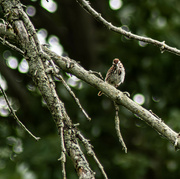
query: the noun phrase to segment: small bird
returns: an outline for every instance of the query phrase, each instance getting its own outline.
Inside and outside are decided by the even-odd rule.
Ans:
[[[108,71],[107,72],[105,79],[106,82],[117,88],[120,84],[124,82],[125,76],[125,69],[123,65],[119,59],[117,58],[116,57],[113,61],[112,65]],[[98,96],[101,96],[103,94],[102,91],[99,91]]]

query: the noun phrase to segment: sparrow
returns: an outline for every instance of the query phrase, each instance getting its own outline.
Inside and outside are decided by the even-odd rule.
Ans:
[[[119,59],[117,58],[116,57],[113,61],[112,65],[109,70],[108,70],[105,78],[105,82],[106,82],[117,88],[120,84],[124,82],[125,76],[125,69],[123,65]],[[98,96],[101,96],[103,94],[102,91],[99,91]]]

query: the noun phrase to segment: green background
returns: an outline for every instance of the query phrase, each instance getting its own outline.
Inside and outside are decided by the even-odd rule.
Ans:
[[[180,60],[178,56],[167,52],[161,53],[159,48],[152,45],[145,44],[141,45],[138,41],[128,39],[107,29],[94,19],[77,4],[75,0],[56,0],[58,7],[57,11],[53,13],[48,12],[41,6],[39,1],[34,2],[22,0],[21,2],[26,6],[31,5],[36,8],[36,15],[30,18],[36,29],[46,29],[48,33],[47,39],[52,35],[56,35],[64,49],[63,55],[67,55],[71,58],[80,62],[83,67],[88,70],[100,71],[104,77],[106,72],[112,63],[112,59],[116,57],[120,58],[126,70],[125,82],[118,89],[129,92],[132,98],[137,94],[143,95],[145,99],[144,107],[149,110],[150,109],[155,113],[168,125],[178,133],[180,130],[180,101]],[[112,101],[105,96],[97,97],[98,90],[81,81],[77,81],[72,88],[86,111],[93,120],[88,122],[71,97],[60,82],[57,82],[56,88],[61,100],[64,102],[68,113],[74,123],[80,123],[79,129],[86,138],[90,139],[96,154],[103,166],[109,178],[115,179],[120,177],[126,179],[176,179],[180,177],[180,155],[169,142],[160,135],[144,122],[139,120],[136,116],[122,106],[120,108],[121,131],[128,150],[126,155],[122,149],[121,145],[118,141],[114,125],[114,117],[115,113]],[[41,97],[40,93],[31,80],[29,74],[22,74],[17,69],[13,70],[7,67],[6,62],[6,57],[11,55],[17,57],[19,64],[22,59],[20,55],[1,44],[0,47],[0,75],[7,83],[7,89],[6,91],[19,118],[36,136],[40,136],[41,140],[37,142],[21,129],[10,114],[8,117],[0,116],[0,178],[5,179],[57,179],[62,178],[61,173],[61,163],[57,160],[60,156],[60,139],[57,133],[57,129],[49,112]],[[124,0],[121,8],[115,11],[111,9],[107,0],[91,0],[90,3],[108,21],[117,26],[122,27],[138,35],[146,36],[160,41],[164,41],[169,45],[173,47],[179,48],[180,31],[180,2],[177,0],[139,0],[135,1],[129,0]],[[78,178],[70,158],[67,155],[66,169],[68,178],[73,179]],[[103,177],[97,165],[91,157],[87,156],[90,166],[96,173],[96,178],[103,178]],[[62,70],[61,73],[67,81],[69,77]],[[1,9],[1,19],[3,14]],[[82,150],[86,153],[85,149]]]

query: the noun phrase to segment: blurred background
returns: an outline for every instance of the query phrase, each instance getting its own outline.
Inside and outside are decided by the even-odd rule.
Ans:
[[[36,0],[27,1],[21,0],[22,4],[26,5],[25,9],[36,29],[41,43],[50,45],[51,49],[60,55],[64,55],[80,62],[85,69],[101,72],[104,77],[114,58],[120,58],[126,70],[125,82],[118,89],[129,92],[132,99],[147,109],[151,110],[155,113],[176,132],[180,132],[180,60],[178,56],[167,52],[161,53],[159,48],[139,41],[132,40],[110,31],[94,19],[77,4],[75,0]],[[109,178],[114,179],[118,178],[131,179],[176,179],[180,177],[180,153],[174,150],[173,146],[149,126],[125,108],[120,105],[121,132],[128,149],[128,154],[124,153],[117,137],[114,125],[114,117],[115,113],[112,101],[105,96],[97,97],[98,90],[88,85],[74,76],[61,71],[62,75],[80,100],[81,104],[92,119],[91,123],[86,119],[64,87],[60,82],[56,83],[57,92],[64,103],[68,113],[74,123],[80,123],[79,129],[86,138],[91,140],[95,153],[102,164]],[[37,142],[28,135],[15,121],[9,111],[3,96],[0,93],[0,179],[61,179],[61,163],[57,160],[60,156],[60,139],[57,133],[57,129],[42,97],[28,74],[28,64],[24,58],[0,43],[0,82],[19,118],[34,135],[40,136],[41,140]],[[180,49],[179,37],[180,21],[180,2],[176,0],[105,0],[90,0],[90,4],[106,19],[114,25],[136,34],[162,41],[171,46]],[[74,179],[78,178],[70,158],[67,156],[66,170],[68,179]],[[103,178],[102,174],[91,157],[87,156],[92,170],[96,172],[96,178]],[[1,8],[0,17],[4,17]]]

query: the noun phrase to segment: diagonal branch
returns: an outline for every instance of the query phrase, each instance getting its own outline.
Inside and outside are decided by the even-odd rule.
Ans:
[[[62,83],[70,94],[74,99],[76,103],[82,112],[89,121],[91,121],[91,119],[83,108],[82,105],[81,105],[79,100],[71,89],[63,78],[60,74],[55,74],[55,77],[59,79],[61,82],[62,80]]]
[[[68,72],[76,76],[80,79],[86,82],[99,90],[103,91],[104,94],[105,92],[107,96],[118,104],[121,104],[131,111],[132,113],[137,114],[138,117],[143,120],[153,128],[161,135],[162,135],[166,138],[178,149],[180,149],[180,141],[179,134],[166,125],[162,120],[158,118],[149,111],[144,108],[133,101],[125,95],[120,91],[113,87],[94,75],[93,75],[91,71],[90,72],[86,70],[73,60],[69,59],[71,58],[62,57],[53,52],[44,46],[42,45],[43,50],[47,55],[53,59],[53,60],[63,71]]]
[[[26,127],[19,119],[11,106],[7,96],[5,92],[1,86],[0,84],[0,89],[5,99],[10,111],[12,114],[14,118],[21,127],[32,137],[36,140],[38,141],[40,138],[41,137],[37,137],[30,132]]]
[[[106,94],[111,100],[116,102],[116,104],[120,104],[122,105],[135,114],[142,120],[148,124],[160,134],[170,141],[175,147],[180,149],[180,139],[178,133],[174,131],[168,126],[159,118],[158,118],[154,115],[148,110],[139,105],[132,100],[126,95],[122,92],[111,85],[110,85],[91,73],[90,73],[77,63],[69,58],[64,57],[60,56],[46,48],[47,47],[43,47],[43,49],[53,60],[56,64],[58,66],[63,70],[72,74],[76,76],[80,79],[82,80]]]
[[[55,88],[52,83],[45,71],[40,54],[41,48],[61,69],[74,75],[94,87],[106,94],[109,98],[117,103],[122,105],[138,116],[142,120],[148,124],[154,129],[161,135],[168,139],[177,149],[180,148],[180,138],[178,133],[174,131],[168,126],[159,118],[151,112],[136,103],[125,95],[120,91],[105,82],[85,69],[73,60],[68,58],[59,56],[43,46],[39,47],[39,43],[36,42],[36,38],[33,34],[26,31],[27,26],[32,27],[27,24],[29,23],[24,23],[16,17],[15,19],[11,19],[13,24],[16,28],[16,34],[19,38],[18,45],[19,43],[24,53],[26,51],[26,57],[29,61],[30,73],[37,86],[38,86],[56,123],[60,134],[64,136],[64,141],[67,153],[71,156],[77,171],[79,175],[90,173],[88,174],[94,179],[94,173],[90,168],[88,163],[84,155],[79,146],[72,123],[69,117],[66,112],[64,105],[57,95]],[[100,14],[93,10],[97,19],[102,22],[105,26],[114,31],[125,35],[130,38],[143,41],[149,43],[156,45],[162,49],[180,55],[179,50],[168,46],[158,41],[148,38],[141,37],[125,31],[112,25],[102,18]],[[92,13],[89,5],[86,1],[82,0],[77,0],[78,2],[85,3],[84,8],[86,7],[89,13]],[[11,11],[12,15],[16,7]],[[61,130],[64,123],[63,132]],[[10,0],[6,0],[6,2],[10,2]],[[3,7],[8,9],[10,7]],[[30,33],[32,36],[28,37]]]
[[[160,48],[161,53],[164,53],[162,52],[167,51],[177,55],[180,56],[180,50],[176,48],[174,48],[170,46],[165,44],[165,41],[161,42],[157,40],[151,39],[153,38],[144,37],[137,35],[134,34],[130,32],[128,32],[124,30],[120,27],[117,27],[113,25],[101,16],[101,14],[96,11],[91,7],[89,2],[85,0],[76,0],[80,5],[83,8],[98,21],[103,24],[106,28],[115,32],[123,35],[129,38],[130,39],[132,39],[144,42],[150,44],[154,45]]]
[[[74,99],[76,103],[82,112],[89,121],[91,120],[91,119],[83,108],[82,105],[81,105],[79,100],[71,89],[70,87],[59,73],[59,69],[57,69],[54,63],[49,57],[50,56],[44,55],[49,58],[47,59],[50,63],[52,66],[52,71],[51,68],[50,67],[50,72],[51,70],[53,74],[59,81],[61,81],[64,86],[69,93]],[[46,71],[48,71],[47,69]]]
[[[115,111],[115,127],[119,141],[120,142],[122,146],[124,151],[125,151],[126,154],[127,152],[127,148],[122,136],[120,129],[120,125],[119,114],[119,107],[114,101]]]
[[[47,106],[51,113],[58,129],[59,134],[64,136],[60,136],[63,143],[62,144],[63,156],[65,153],[65,147],[67,152],[70,156],[73,162],[80,179],[81,178],[95,178],[94,173],[89,166],[89,164],[84,155],[78,143],[75,130],[73,126],[72,122],[67,113],[63,103],[58,96],[55,87],[55,85],[50,75],[46,73],[46,67],[42,62],[47,60],[46,54],[43,54],[42,47],[39,42],[34,27],[28,17],[23,11],[22,6],[18,0],[14,1],[8,0],[4,1],[0,0],[0,4],[2,7],[6,17],[13,28],[17,38],[17,43],[20,47],[23,52],[26,52],[25,57],[29,64],[29,72],[32,78],[36,85],[39,89],[42,95],[46,102]],[[66,177],[65,170],[65,166],[64,164],[65,160],[63,160],[63,176]]]
[[[105,172],[103,167],[96,156],[95,153],[92,148],[94,147],[88,142],[90,141],[86,139],[80,132],[79,130],[77,133],[77,136],[83,144],[84,145],[88,155],[92,156],[100,169],[105,179],[108,179],[107,174]]]

